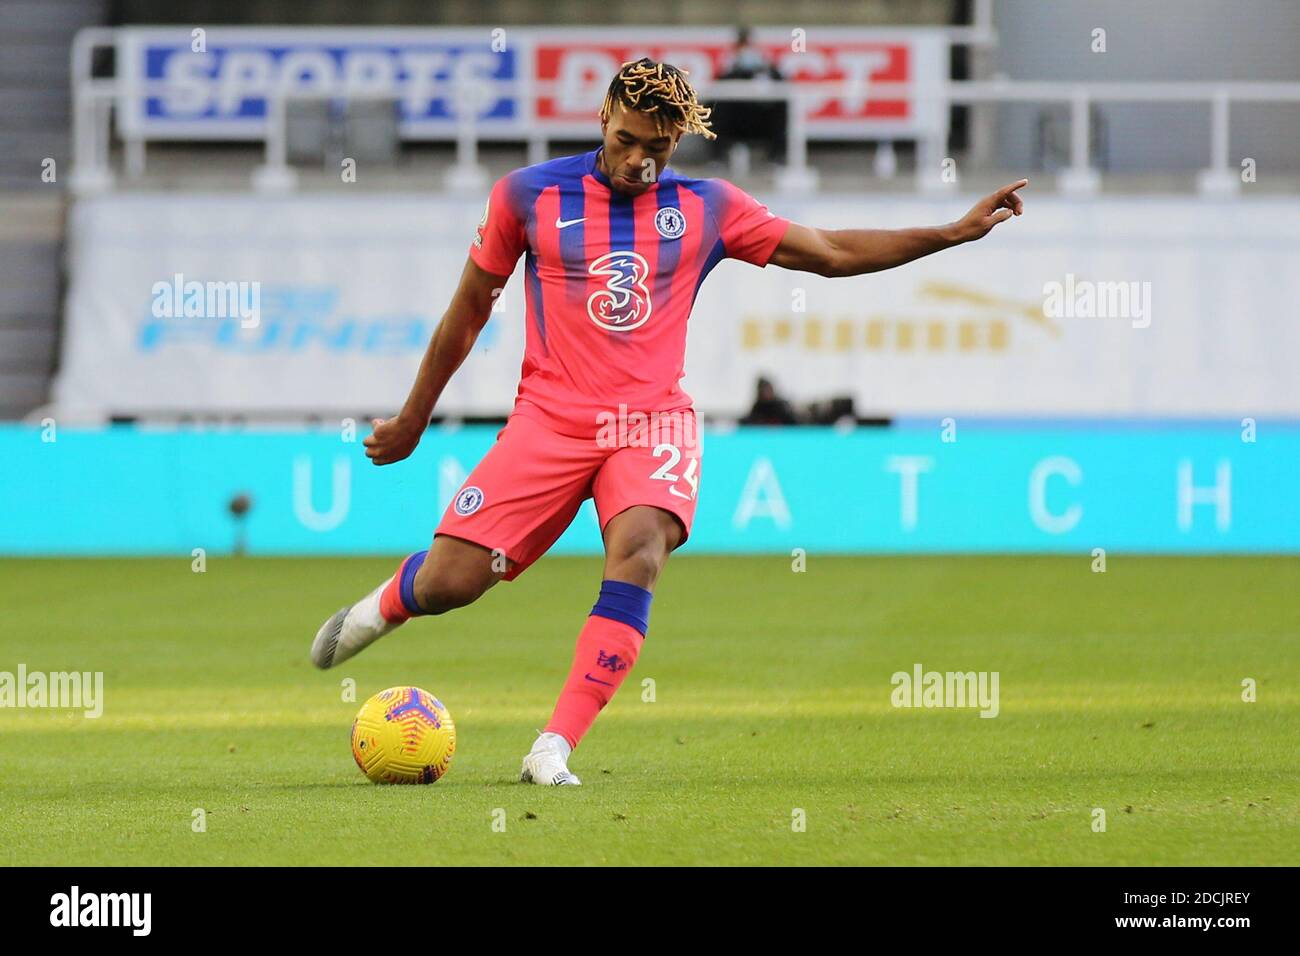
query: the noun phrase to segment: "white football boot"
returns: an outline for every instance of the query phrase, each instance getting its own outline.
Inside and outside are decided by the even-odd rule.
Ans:
[[[403,622],[388,622],[380,612],[380,595],[390,582],[390,578],[361,600],[341,609],[327,620],[319,630],[312,645],[311,656],[313,664],[320,669],[327,669],[347,660],[399,626]]]
[[[572,750],[562,735],[551,733],[541,733],[530,751],[523,760],[520,782],[551,786],[577,786],[581,784],[580,779],[568,770],[566,761]]]

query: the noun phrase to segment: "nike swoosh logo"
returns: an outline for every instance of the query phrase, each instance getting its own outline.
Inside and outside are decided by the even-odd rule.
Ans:
[[[615,686],[613,683],[604,681],[593,677],[588,673],[584,675],[586,680],[601,684],[607,686]]]
[[[563,229],[571,225],[585,221],[587,217],[583,217],[566,221],[558,217],[557,218],[555,224],[557,229]]]

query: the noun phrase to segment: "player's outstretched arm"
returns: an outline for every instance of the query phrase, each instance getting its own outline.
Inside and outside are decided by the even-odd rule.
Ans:
[[[373,433],[364,439],[366,455],[378,466],[403,460],[412,453],[427,427],[435,405],[447,383],[468,355],[490,315],[496,296],[505,285],[508,277],[487,272],[472,261],[468,260],[451,303],[433,334],[406,402],[397,416],[386,420],[375,419]]]
[[[981,238],[997,224],[1022,213],[1023,203],[1016,191],[1029,183],[1023,179],[1003,187],[981,200],[960,220],[943,226],[892,230],[823,230],[792,223],[768,262],[782,267],[832,277],[852,276],[889,269],[950,247]]]

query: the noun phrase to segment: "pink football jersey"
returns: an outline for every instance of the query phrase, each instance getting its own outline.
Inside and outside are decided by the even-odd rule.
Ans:
[[[523,253],[527,329],[525,351],[515,409],[566,435],[591,438],[600,429],[600,413],[617,413],[620,403],[630,412],[666,412],[691,407],[691,398],[681,387],[689,315],[702,280],[721,259],[730,257],[764,267],[790,224],[726,180],[681,178],[668,168],[652,187],[634,199],[615,192],[597,165],[599,149],[517,170],[496,182],[469,252],[473,261],[487,272],[509,277]]]

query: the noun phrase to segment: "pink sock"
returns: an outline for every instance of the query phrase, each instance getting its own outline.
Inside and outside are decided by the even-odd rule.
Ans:
[[[594,613],[589,616],[578,638],[573,666],[545,731],[561,734],[574,749],[631,670],[644,640],[643,636],[635,627]]]

